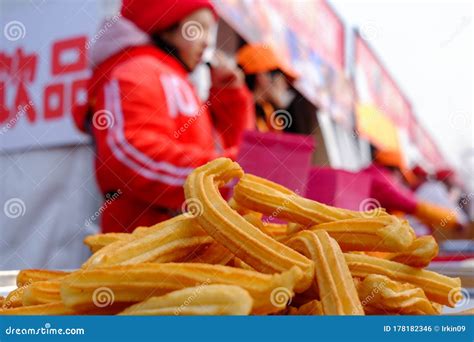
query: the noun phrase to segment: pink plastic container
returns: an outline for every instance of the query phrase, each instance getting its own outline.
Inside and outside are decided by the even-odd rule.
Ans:
[[[364,205],[363,201],[370,197],[372,178],[370,175],[350,172],[343,170],[321,167],[313,167],[310,171],[306,193],[306,197],[332,206],[353,210],[360,210],[361,205]]]
[[[245,172],[251,173],[278,183],[302,195],[306,193],[306,186],[311,165],[311,160],[315,145],[313,137],[304,135],[277,133],[263,133],[254,131],[250,131],[245,133],[237,161],[241,165]]]

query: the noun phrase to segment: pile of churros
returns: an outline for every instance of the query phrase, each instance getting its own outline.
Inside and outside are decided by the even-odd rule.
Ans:
[[[453,307],[462,299],[460,278],[452,278],[423,269],[438,254],[437,242],[430,236],[416,237],[408,222],[388,214],[382,209],[360,212],[332,207],[304,198],[282,186],[250,174],[245,174],[239,164],[229,159],[219,158],[193,171],[186,180],[184,188],[188,210],[180,215],[150,227],[139,227],[129,234],[113,233],[89,236],[84,240],[94,254],[78,270],[71,272],[44,270],[22,270],[17,277],[18,288],[0,300],[0,315],[73,315],[77,314],[138,315],[247,315],[251,314],[306,315],[423,314],[440,314],[444,305]],[[237,178],[230,201],[224,199],[219,189]]]

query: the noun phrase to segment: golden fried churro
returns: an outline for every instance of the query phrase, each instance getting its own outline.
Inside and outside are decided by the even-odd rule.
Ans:
[[[165,295],[158,297],[153,297],[143,302],[130,306],[118,315],[218,315],[247,315],[252,311],[253,299],[247,291],[240,287],[232,285],[201,285],[171,292]]]
[[[294,222],[289,222],[287,226],[287,235],[293,235],[298,232],[306,228],[305,226]]]
[[[369,216],[380,216],[387,215],[383,209],[377,209],[367,212],[359,212],[327,206],[321,203],[304,198],[284,187],[280,185],[259,177],[245,173],[234,188],[234,200],[241,206],[264,214],[272,217],[276,217],[308,226],[321,223],[354,218],[363,218]]]
[[[24,288],[23,295],[23,306],[27,306],[34,305],[51,303],[60,301],[60,285],[63,278],[58,278],[53,280],[41,281],[36,282]]]
[[[184,185],[185,193],[187,200],[198,201],[202,207],[202,213],[196,217],[200,224],[215,240],[223,245],[244,262],[260,272],[269,273],[281,272],[289,269],[295,265],[299,267],[304,271],[304,276],[297,286],[296,291],[303,291],[310,286],[314,272],[313,262],[262,232],[231,208],[218,191],[218,186],[222,186],[233,178],[242,176],[243,172],[238,164],[226,158],[219,158],[196,169],[189,175]]]
[[[2,308],[5,301],[5,297],[4,296],[0,296],[0,308]]]
[[[102,248],[114,242],[121,240],[127,239],[131,239],[133,235],[126,233],[108,233],[104,234],[100,234],[92,235],[87,236],[84,240],[84,244],[88,246],[92,253],[96,252]]]
[[[284,240],[287,236],[287,224],[273,223],[268,219],[264,219],[262,214],[255,212],[249,211],[242,216],[249,222],[266,234],[272,237],[278,241]]]
[[[432,259],[437,256],[439,250],[438,245],[436,241],[433,236],[423,236],[416,239],[412,244],[406,251],[397,253],[391,253],[387,256],[389,260],[398,262],[415,267],[424,267],[428,266]]]
[[[332,315],[363,315],[364,311],[358,297],[352,277],[348,268],[342,252],[336,241],[332,238],[324,230],[310,231],[306,230],[300,232],[287,242],[289,246],[311,258],[315,262],[316,279],[323,308],[325,314]]]
[[[18,287],[26,286],[38,281],[52,280],[58,278],[63,277],[71,272],[53,270],[39,269],[24,269],[19,272],[16,279],[16,283]]]
[[[12,308],[19,307],[23,305],[23,297],[24,291],[27,286],[22,286],[10,292],[4,300],[2,306],[2,308],[7,309]]]
[[[19,307],[25,305],[33,305],[49,303],[59,300],[59,282],[61,278],[71,273],[69,272],[38,269],[26,269],[19,272],[16,280],[18,288],[9,293],[4,304],[4,308],[10,308]]]
[[[425,314],[432,315],[439,314],[438,308],[429,301],[422,289],[408,283],[402,283],[394,281],[387,277],[382,275],[371,274],[362,281],[358,283],[357,290],[362,303],[366,312],[375,313],[379,312],[393,314],[403,314],[416,315]]]
[[[23,306],[15,308],[7,309],[0,309],[0,315],[61,315],[73,315],[78,313],[67,307],[61,302],[53,302],[55,303],[41,304],[42,305]]]
[[[234,267],[240,268],[243,269],[250,270],[254,271],[254,269],[250,266],[244,262],[240,259],[236,257],[234,257],[232,261],[228,264]]]
[[[394,216],[385,215],[383,216],[343,220],[320,224],[309,228],[314,231],[321,229],[327,231],[338,243],[343,251],[385,251],[394,252],[403,251],[411,246],[415,238],[415,233],[406,220],[401,220]]]
[[[90,258],[83,266],[83,268],[89,268],[101,266],[136,264],[144,262],[168,262],[177,260],[201,247],[211,244],[215,241],[205,232],[193,218],[186,215],[182,215],[163,222],[156,226],[148,228],[148,231],[136,234],[132,234],[132,239],[120,240],[109,245],[101,249]]]
[[[459,278],[452,278],[430,271],[413,267],[392,261],[361,254],[346,253],[345,258],[353,276],[364,278],[371,274],[375,274],[384,275],[392,279],[397,281],[410,283],[421,288],[429,299],[435,302],[453,307],[455,304],[450,298],[450,292],[455,290],[461,286],[461,282]]]
[[[216,264],[225,265],[229,263],[234,256],[230,251],[219,243],[215,242],[209,246],[203,251],[190,260],[187,260],[187,262],[195,263],[199,263]]]
[[[275,223],[265,222],[264,220],[263,225],[268,233],[276,240],[281,242],[288,238],[287,232],[288,230],[288,225],[286,224]]]
[[[288,315],[324,315],[322,304],[319,300],[313,300],[304,304],[298,308],[294,307],[290,307],[290,310],[288,311]]]
[[[202,285],[219,284],[240,286],[249,292],[254,300],[253,313],[260,314],[275,312],[282,308],[272,304],[271,292],[276,288],[280,288],[291,294],[295,285],[303,277],[301,269],[294,267],[284,273],[272,275],[225,266],[193,263],[144,263],[135,265],[111,266],[78,271],[68,276],[63,280],[61,288],[61,297],[66,305],[76,310],[86,310],[94,308],[100,291],[106,292],[114,305],[127,304],[133,304],[147,299],[152,296],[158,296],[184,288]]]

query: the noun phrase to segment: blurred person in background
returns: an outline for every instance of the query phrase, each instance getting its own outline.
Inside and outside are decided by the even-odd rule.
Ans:
[[[252,92],[255,104],[256,126],[257,130],[262,132],[275,131],[281,131],[281,128],[272,116],[273,113],[278,110],[283,110],[290,104],[294,97],[291,87],[291,83],[296,79],[297,75],[293,69],[282,61],[270,46],[263,44],[246,44],[237,51],[237,63],[241,67],[245,74],[245,82],[250,91]]]
[[[103,232],[120,231],[130,231],[139,226],[150,226],[179,213],[183,205],[184,195],[182,187],[187,176],[193,169],[217,157],[223,156],[235,158],[243,131],[254,127],[254,114],[251,95],[245,85],[241,70],[222,60],[212,66],[211,73],[212,84],[209,99],[202,104],[187,76],[201,63],[203,54],[209,44],[210,33],[216,24],[216,13],[210,0],[123,0],[120,19],[111,24],[94,46],[91,54],[93,73],[88,92],[88,107],[75,109],[75,121],[80,130],[92,134],[96,147],[96,177],[101,190],[106,200],[103,206],[101,224]]]
[[[460,227],[466,226],[469,220],[461,205],[459,203],[459,197],[453,198],[452,193],[456,193],[454,182],[454,172],[448,169],[442,169],[437,171],[434,177],[431,177],[426,171],[422,172],[418,170],[422,167],[417,166],[417,175],[420,180],[420,185],[416,188],[415,193],[416,197],[421,201],[432,203],[436,205],[450,210],[451,212],[449,216],[457,222],[457,226]],[[448,218],[443,218],[442,222],[448,220]]]
[[[392,213],[399,213],[403,215],[410,215],[415,217],[424,224],[432,229],[439,228],[454,228],[460,225],[452,207],[447,206],[434,202],[430,198],[418,197],[407,185],[414,184],[416,180],[416,176],[408,168],[404,167],[400,154],[395,151],[382,151],[374,149],[373,152],[375,156],[373,163],[361,171],[362,172],[371,175],[372,179],[371,192],[370,190],[371,197],[378,201],[381,207],[385,208]],[[426,229],[423,229],[417,224],[421,228],[416,230],[419,236],[430,232]]]

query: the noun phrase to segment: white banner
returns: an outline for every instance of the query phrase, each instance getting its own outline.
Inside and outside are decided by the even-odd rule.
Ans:
[[[55,0],[36,2],[21,0],[1,0],[0,8],[0,150],[4,151],[21,150],[87,142],[89,138],[75,128],[71,114],[71,108],[76,103],[83,103],[87,100],[86,85],[90,72],[87,67],[87,55],[90,45],[89,41],[95,33],[102,17],[99,1],[69,1]]]

